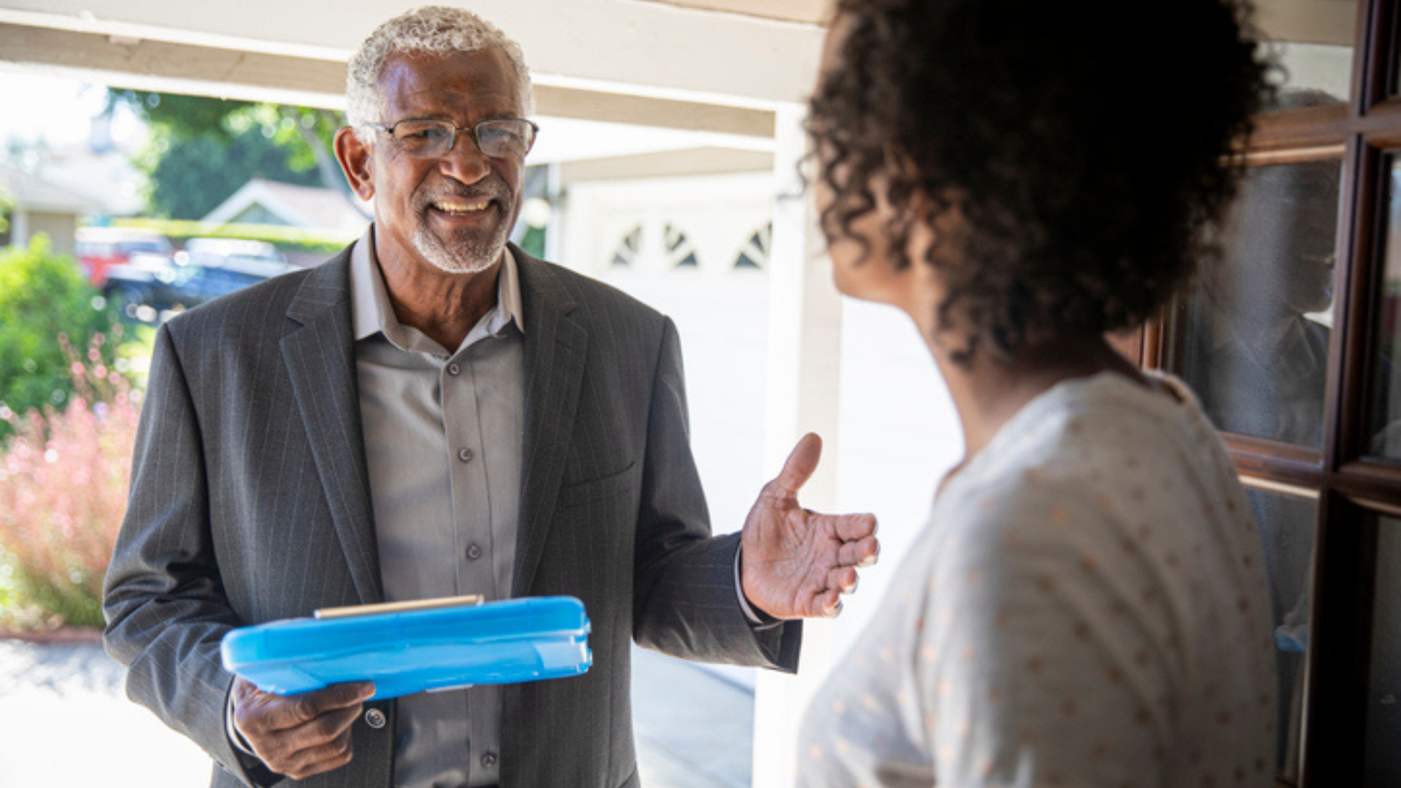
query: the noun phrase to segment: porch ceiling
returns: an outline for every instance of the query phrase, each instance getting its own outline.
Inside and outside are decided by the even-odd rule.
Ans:
[[[419,3],[390,0],[348,3],[337,0],[243,0],[233,3],[175,0],[0,0],[0,60],[124,74],[132,78],[187,79],[203,87],[199,92],[236,95],[243,85],[334,96],[340,93],[341,66],[361,40],[380,22]],[[640,97],[703,106],[735,107],[769,112],[782,103],[801,101],[810,87],[821,45],[822,29],[784,7],[816,0],[756,0],[782,19],[634,0],[474,0],[472,8],[520,41],[545,102],[551,90]],[[610,110],[599,120],[618,120],[617,113],[651,115],[655,106]],[[575,107],[603,100],[585,95],[565,101]],[[733,116],[719,123],[729,131],[748,122]],[[720,6],[734,6],[738,0],[715,0]]]
[[[834,0],[645,0],[647,1],[705,10],[722,11],[765,18],[809,24],[826,24]]]

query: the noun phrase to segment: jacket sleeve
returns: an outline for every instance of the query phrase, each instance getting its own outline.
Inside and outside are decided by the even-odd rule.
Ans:
[[[641,498],[636,534],[633,614],[635,639],[640,645],[676,656],[703,661],[768,667],[796,672],[802,624],[793,621],[777,627],[756,628],[750,625],[742,611],[734,573],[739,534],[711,538],[706,504],[689,443],[689,432],[679,336],[669,317],[664,322],[652,390]]]
[[[165,724],[201,745],[220,768],[253,785],[268,785],[280,778],[252,759],[236,752],[226,735],[225,708],[233,677],[220,665],[219,646],[223,634],[240,623],[227,602],[214,554],[208,514],[209,497],[198,417],[169,328],[162,327],[157,334],[149,383],[137,435],[128,507],[105,581],[104,608],[107,623],[104,638],[106,651],[127,669],[127,695],[153,711]]]

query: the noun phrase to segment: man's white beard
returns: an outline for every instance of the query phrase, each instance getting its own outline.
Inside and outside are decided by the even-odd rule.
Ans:
[[[425,223],[420,223],[411,237],[411,241],[416,251],[432,265],[447,273],[456,274],[474,274],[486,270],[500,258],[508,237],[508,230],[504,222],[495,229],[491,238],[484,244],[469,241],[450,247],[429,231]]]

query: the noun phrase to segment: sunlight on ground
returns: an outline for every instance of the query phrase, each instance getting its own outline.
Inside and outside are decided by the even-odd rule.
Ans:
[[[126,700],[120,670],[96,645],[56,645],[42,646],[0,641],[0,709],[0,741],[5,742],[0,762],[0,786],[59,788],[91,786],[158,788],[185,788],[209,784],[210,760],[197,746],[165,727],[152,713]]]
[[[7,788],[75,788],[80,785],[113,788],[191,788],[209,784],[211,762],[200,748],[163,725],[151,712],[125,699],[122,669],[107,658],[98,645],[36,645],[0,640],[0,760],[0,786]],[[648,788],[743,788],[749,784],[752,743],[752,693],[691,665],[637,649],[634,653],[634,700],[640,770]]]

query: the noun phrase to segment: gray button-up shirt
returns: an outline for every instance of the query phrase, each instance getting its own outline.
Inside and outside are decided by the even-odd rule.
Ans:
[[[474,594],[493,600],[509,598],[516,551],[523,447],[523,313],[518,271],[510,251],[505,252],[498,280],[497,303],[451,352],[395,317],[374,252],[372,227],[352,251],[351,277],[356,363],[366,457],[385,601],[397,601]],[[467,690],[412,695],[399,699],[394,776],[396,785],[408,788],[475,786],[498,783],[501,703],[499,686],[482,686]]]

